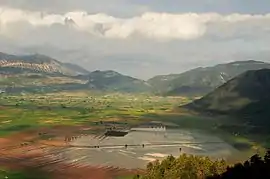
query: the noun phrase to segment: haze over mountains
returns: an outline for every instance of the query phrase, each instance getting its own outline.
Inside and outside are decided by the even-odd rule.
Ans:
[[[28,77],[34,74],[42,75],[43,80],[54,77],[61,77],[61,80],[57,80],[49,79],[56,82],[49,85],[54,85],[61,81],[61,86],[68,84],[69,89],[71,84],[76,89],[80,86],[79,88],[91,89],[108,91],[131,92],[152,92],[156,94],[167,95],[185,95],[183,96],[192,95],[205,95],[238,75],[250,70],[257,70],[266,68],[270,68],[270,64],[264,62],[248,60],[250,61],[238,61],[225,64],[221,64],[211,67],[202,68],[202,67],[197,68],[178,74],[164,75],[156,76],[146,81],[120,74],[120,73],[110,70],[106,71],[99,71],[99,70],[91,72],[77,65],[69,63],[63,63],[47,56],[38,54],[23,56],[18,56],[0,53],[0,75],[10,75],[14,77],[29,80],[23,84],[29,84],[29,86],[36,86],[37,83],[42,84],[39,86],[46,86],[46,83],[39,83],[41,80],[41,76],[38,82],[36,79],[31,81]],[[5,83],[0,84],[3,88],[4,84],[8,84],[6,78]],[[28,78],[21,78],[25,76]],[[22,80],[17,80],[17,82]]]
[[[14,91],[27,91],[33,88],[43,88],[50,86],[50,88],[56,88],[60,90],[73,89],[90,89],[108,91],[131,92],[146,92],[150,91],[150,86],[145,81],[120,74],[120,73],[113,71],[97,71],[91,72],[77,65],[68,63],[63,63],[61,62],[46,56],[37,54],[33,55],[22,56],[18,56],[1,53],[0,56],[0,77],[2,76],[2,79],[0,78],[0,87],[5,88],[12,86],[18,90]]]
[[[226,82],[236,76],[247,71],[252,70],[257,70],[265,68],[270,68],[270,64],[258,61],[248,60],[250,61],[238,61],[230,63],[225,64],[221,64],[211,67],[201,68],[203,67],[196,68],[180,74],[176,74],[157,76],[150,79],[147,81],[156,89],[158,89],[158,93],[169,95],[185,95],[190,94],[203,95],[213,90]]]
[[[1,73],[13,74],[21,72],[37,72],[51,74],[75,75],[81,74],[85,74],[89,73],[88,71],[78,66],[78,65],[66,63],[61,63],[61,62],[47,56],[38,54],[32,55],[27,55],[21,56],[11,55],[3,53],[0,53],[0,63]]]
[[[146,92],[150,91],[150,86],[147,82],[132,77],[126,76],[114,71],[110,70],[106,71],[95,71],[90,73],[89,76],[89,80],[87,84],[90,88],[92,88],[102,90],[110,90],[122,92]]]

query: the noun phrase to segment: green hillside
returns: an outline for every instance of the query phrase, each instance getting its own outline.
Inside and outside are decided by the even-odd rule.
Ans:
[[[134,78],[120,74],[120,73],[113,71],[95,71],[89,74],[88,88],[92,89],[96,89],[108,91],[128,92],[149,92],[151,88],[150,85],[145,82],[145,81]]]
[[[225,64],[221,64],[211,67],[202,68],[202,67],[191,70],[180,74],[157,76],[153,78],[148,80],[148,83],[152,85],[155,89],[159,89],[155,92],[167,95],[204,95],[225,83],[229,80],[247,71],[252,70],[257,70],[266,68],[270,69],[270,64],[262,62],[256,61],[238,61],[234,62]]]
[[[204,97],[189,104],[184,107],[202,112],[208,112],[220,114],[233,115],[239,117],[239,119],[244,119],[244,121],[249,123],[261,125],[270,124],[269,118],[270,114],[270,109],[269,105],[270,99],[270,69],[264,69],[260,70],[249,71],[244,73],[229,81]]]

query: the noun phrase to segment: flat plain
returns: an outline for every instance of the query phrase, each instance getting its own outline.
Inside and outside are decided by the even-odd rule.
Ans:
[[[143,94],[106,93],[83,91],[67,91],[62,92],[31,94],[23,94],[15,95],[1,94],[0,105],[0,139],[2,156],[0,162],[8,169],[15,168],[21,170],[34,167],[42,172],[46,172],[58,178],[73,177],[78,175],[87,176],[90,171],[95,178],[110,178],[142,172],[147,162],[163,158],[169,155],[179,156],[181,152],[199,155],[212,155],[217,158],[221,157],[230,160],[231,155],[236,160],[240,160],[252,152],[261,148],[259,144],[252,141],[246,136],[236,136],[234,132],[221,130],[220,126],[228,124],[234,125],[233,119],[226,119],[220,120],[214,117],[204,116],[179,108],[179,106],[192,102],[193,98],[181,97],[165,97]],[[124,138],[111,137],[98,140],[94,136],[101,136],[110,126],[123,130],[130,130],[138,127],[147,129],[151,132],[139,131],[131,131]],[[166,126],[166,131],[152,131],[151,129]],[[111,144],[118,144],[118,146],[109,148],[102,147]],[[220,144],[204,144],[208,141],[216,141]],[[64,172],[63,167],[70,168],[71,173]],[[99,146],[99,148],[89,148],[89,146]],[[26,175],[27,171],[21,171],[22,175]],[[131,144],[139,146],[124,147]],[[159,144],[154,146],[148,145],[154,143]],[[179,148],[183,149],[179,154]],[[142,144],[146,144],[143,149]],[[235,157],[236,152],[238,157]]]

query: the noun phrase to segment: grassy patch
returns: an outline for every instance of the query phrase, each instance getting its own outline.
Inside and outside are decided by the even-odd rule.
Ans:
[[[2,169],[0,169],[0,179],[49,179],[49,176],[46,174],[42,172],[40,172],[34,169],[27,169],[23,171],[14,171]]]

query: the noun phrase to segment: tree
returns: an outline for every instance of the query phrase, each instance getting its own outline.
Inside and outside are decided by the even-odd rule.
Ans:
[[[173,179],[202,179],[206,177],[207,176],[212,176],[220,174],[226,170],[226,162],[223,160],[217,160],[213,161],[208,157],[202,157],[184,154],[177,158],[176,158],[172,156],[169,156],[161,162],[157,161],[148,164],[147,167],[147,174],[141,178],[144,179],[168,179],[166,178]]]

